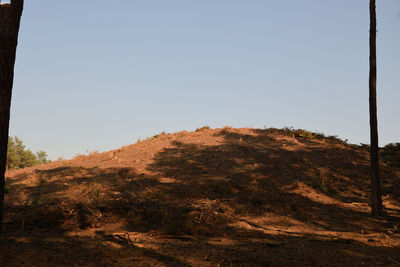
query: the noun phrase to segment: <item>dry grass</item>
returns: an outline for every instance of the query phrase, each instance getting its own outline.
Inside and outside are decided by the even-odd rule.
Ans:
[[[26,264],[33,266],[40,265],[63,266],[127,266],[131,265],[204,266],[327,265],[331,264],[346,265],[390,265],[395,260],[400,260],[397,252],[400,244],[400,194],[400,169],[382,164],[384,202],[389,216],[380,220],[372,219],[369,215],[368,153],[364,148],[347,144],[337,139],[286,129],[211,129],[204,127],[193,132],[163,133],[135,144],[112,151],[77,157],[69,161],[62,161],[7,173],[7,182],[5,240],[0,246],[8,248],[0,253],[0,261],[11,266]],[[23,247],[25,254],[19,253]]]

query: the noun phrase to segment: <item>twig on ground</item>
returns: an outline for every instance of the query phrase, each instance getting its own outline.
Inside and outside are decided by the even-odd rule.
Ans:
[[[90,213],[100,220],[101,220],[101,217],[99,216],[92,210],[86,205],[85,206]]]
[[[132,240],[131,241],[130,235],[131,234],[127,233],[124,235],[127,236],[127,239],[134,249],[136,247]]]
[[[398,265],[400,265],[400,262],[392,259],[389,257],[388,256],[388,260]]]
[[[136,246],[130,237],[130,234],[129,233],[117,234],[119,233],[115,233],[111,236],[117,237],[119,239],[124,241],[128,243],[133,247],[135,248]]]
[[[226,259],[222,259],[218,264],[217,267],[220,267],[221,265],[225,260]]]

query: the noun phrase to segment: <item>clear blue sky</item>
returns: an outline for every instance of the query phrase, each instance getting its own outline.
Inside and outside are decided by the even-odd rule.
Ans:
[[[193,129],[206,125],[213,127],[279,127],[290,126],[336,135],[353,143],[369,143],[368,96],[368,46],[369,14],[367,0],[287,0],[279,1],[257,0],[106,0],[64,1],[37,0],[25,2],[18,47],[10,129],[10,135],[19,136],[32,151],[44,149],[53,160],[62,157],[69,158],[89,150],[103,151],[134,143],[139,137],[143,138],[164,131],[170,132]],[[400,141],[400,0],[378,0],[378,101],[380,145]]]

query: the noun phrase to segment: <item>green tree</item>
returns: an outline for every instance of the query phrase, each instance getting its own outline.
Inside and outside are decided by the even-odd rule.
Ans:
[[[48,156],[46,152],[41,150],[37,152],[36,155],[38,163],[39,164],[44,164],[49,163],[52,161],[46,158],[48,157]]]
[[[25,145],[24,145],[22,140],[17,137],[9,137],[8,140],[7,166],[8,169],[18,169],[22,168],[29,167],[39,164],[47,163],[51,162],[47,158],[46,152],[40,151],[35,154],[29,149],[26,149]]]

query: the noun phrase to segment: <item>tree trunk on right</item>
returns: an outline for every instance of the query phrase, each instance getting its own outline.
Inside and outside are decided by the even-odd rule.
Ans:
[[[382,204],[380,183],[379,168],[379,158],[378,136],[377,115],[376,92],[377,67],[376,64],[376,0],[370,0],[370,40],[369,44],[370,50],[369,64],[370,62],[369,81],[369,100],[370,122],[370,163],[371,167],[370,171],[371,181],[371,212],[373,217],[378,217],[383,215],[383,208]]]

